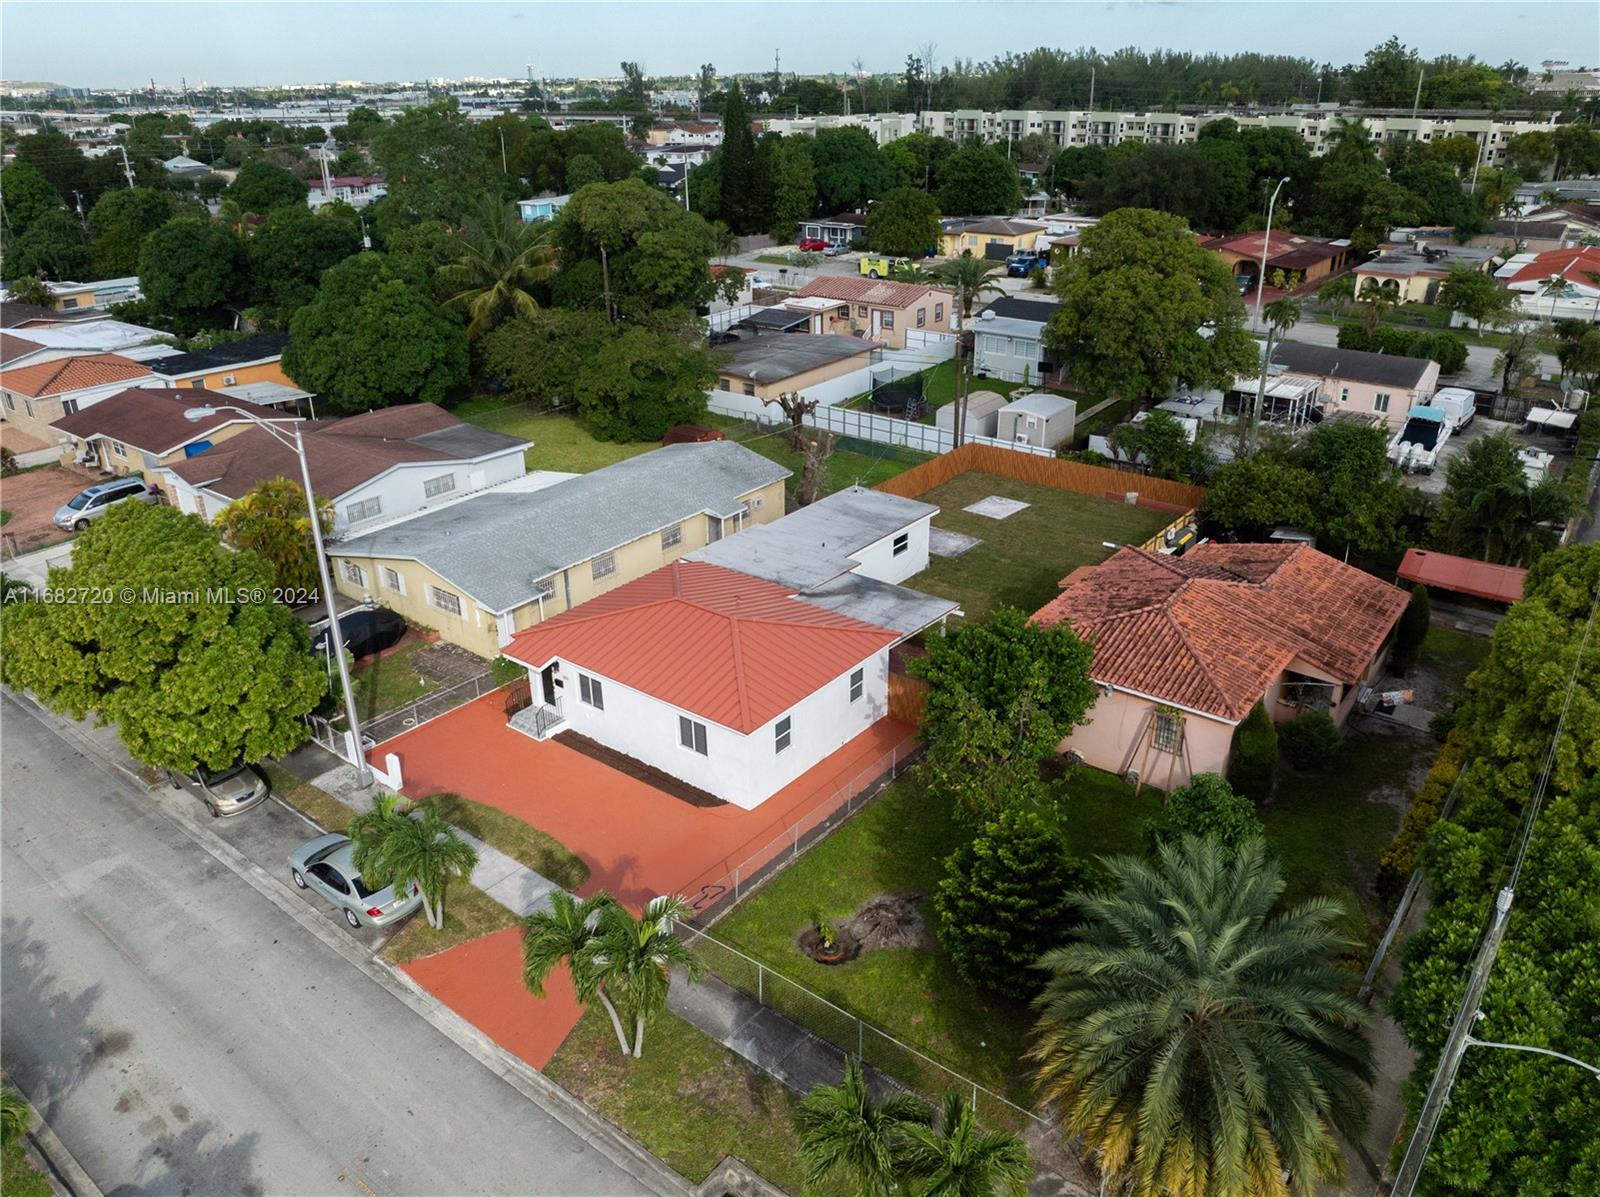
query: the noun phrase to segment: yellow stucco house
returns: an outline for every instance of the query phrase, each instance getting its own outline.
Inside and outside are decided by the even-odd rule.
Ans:
[[[273,333],[218,345],[205,349],[154,359],[148,364],[152,373],[173,387],[198,388],[221,392],[232,402],[240,398],[273,406],[293,403],[310,395],[298,387],[283,370],[281,358],[290,341],[287,333]]]
[[[1037,222],[997,217],[956,218],[943,221],[940,239],[940,255],[947,257],[957,257],[969,252],[973,257],[999,260],[1021,251],[1035,249],[1039,238],[1046,233],[1046,226]]]
[[[489,659],[498,656],[514,634],[753,524],[766,524],[784,515],[787,469],[731,441],[673,444],[595,471],[554,481],[530,479],[525,486],[463,499],[329,547],[336,589],[348,597],[389,607],[413,623],[437,629],[442,638]]]

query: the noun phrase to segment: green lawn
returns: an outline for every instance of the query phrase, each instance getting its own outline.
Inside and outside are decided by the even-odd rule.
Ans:
[[[590,868],[584,861],[552,836],[504,812],[453,793],[442,793],[422,800],[433,806],[452,824],[513,858],[566,889],[574,890],[589,878]]]
[[[856,484],[869,488],[926,460],[931,456],[897,446],[868,444],[851,440],[849,448],[835,448],[824,469],[823,494],[830,494]],[[803,462],[801,453],[789,444],[786,429],[768,430],[754,429],[750,422],[708,413],[703,422],[708,426],[723,429],[730,438],[791,470],[792,476],[786,484],[789,495],[793,494],[802,473]]]
[[[428,647],[428,643],[419,639],[400,647],[395,651],[351,670],[351,678],[359,714],[364,721],[408,704],[439,687],[436,682],[419,674],[412,665],[415,655]]]
[[[1467,677],[1483,660],[1488,654],[1491,642],[1487,637],[1465,633],[1436,625],[1431,626],[1424,640],[1421,659],[1452,692],[1459,693]]]
[[[382,953],[384,959],[396,965],[447,950],[488,934],[514,926],[520,921],[510,910],[468,883],[456,880],[446,891],[444,929],[432,929],[421,909],[404,923],[399,931],[385,946]]]
[[[956,369],[954,360],[948,360],[923,371],[925,413],[918,422],[930,425],[935,424],[937,410],[955,399]],[[973,375],[969,373],[967,379],[967,393],[984,390],[994,391],[1008,397],[1022,387],[1021,383]],[[871,395],[869,391],[854,397],[840,406],[863,409],[869,408]]]
[[[313,821],[327,832],[345,832],[354,813],[352,809],[317,787],[301,780],[279,766],[267,765],[265,767],[273,792],[290,806]]]
[[[25,1152],[21,1136],[5,1145],[0,1157],[0,1191],[7,1197],[52,1197],[55,1192],[46,1176],[33,1166]]]
[[[491,397],[478,397],[453,408],[454,414],[478,426],[535,442],[526,455],[528,469],[583,473],[633,457],[659,446],[658,442],[612,443],[598,441],[572,416],[562,413],[534,411],[529,405],[509,402]]]
[[[928,569],[908,580],[907,586],[959,602],[970,619],[981,618],[997,605],[1008,604],[1032,612],[1059,593],[1059,581],[1079,565],[1100,563],[1113,552],[1103,542],[1140,545],[1172,520],[1166,513],[972,471],[924,493],[920,500],[940,507],[933,525],[979,538],[983,542],[959,558],[933,558]],[[1030,507],[999,521],[966,512],[964,508],[993,494],[1028,502]]]
[[[544,1070],[547,1076],[601,1112],[692,1183],[699,1185],[722,1159],[732,1154],[787,1193],[830,1195],[836,1191],[807,1188],[798,1161],[798,1139],[791,1120],[799,1099],[778,1081],[755,1068],[677,1016],[665,1012],[647,1029],[643,1055],[632,1063],[620,1056],[609,1021],[597,1006],[588,1011]]]

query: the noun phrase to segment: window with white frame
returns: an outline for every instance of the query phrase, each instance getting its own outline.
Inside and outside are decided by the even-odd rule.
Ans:
[[[584,674],[579,674],[579,682],[580,698],[583,703],[599,710],[604,710],[604,701],[603,688],[601,680]]]
[[[615,553],[608,553],[595,558],[591,563],[592,580],[598,580],[614,573],[616,569]]]
[[[342,566],[342,572],[345,580],[357,586],[365,587],[366,582],[364,570],[353,561],[345,560]]]
[[[125,444],[119,441],[114,440],[110,442],[115,456],[126,457],[126,448]]]
[[[1350,392],[1349,387],[1341,387],[1339,401],[1341,404],[1348,403]]]
[[[660,534],[660,542],[662,550],[667,550],[680,544],[682,540],[682,526],[680,522],[664,529]]]
[[[892,544],[892,555],[897,556],[906,553],[909,549],[909,532],[902,532],[894,537]]]
[[[775,723],[775,755],[784,752],[790,747],[792,738],[791,734],[792,722],[790,716],[786,716]]]
[[[1182,721],[1176,713],[1171,711],[1158,711],[1155,716],[1153,735],[1153,745],[1159,752],[1176,753],[1180,750]]]
[[[549,599],[555,596],[555,578],[551,576],[540,580],[535,583],[534,597],[541,599]]]
[[[454,593],[438,587],[430,586],[429,591],[431,604],[436,608],[458,617],[462,615],[462,606],[460,596]]]
[[[347,505],[346,512],[346,518],[348,522],[355,523],[376,517],[382,513],[382,507],[381,498],[375,496],[369,499],[353,502]]]
[[[423,485],[425,497],[430,498],[451,492],[456,489],[456,478],[452,473],[425,480]]]
[[[1389,393],[1380,392],[1375,394],[1373,405],[1374,411],[1381,413],[1386,413],[1389,409],[1391,397]]]
[[[684,748],[704,756],[708,755],[706,724],[685,716],[679,716],[680,745]]]
[[[384,588],[404,595],[404,581],[398,571],[390,567],[382,567],[381,574]]]
[[[79,404],[78,400],[70,398],[64,398],[62,401],[62,407],[63,413],[68,415],[76,413],[79,409]]]
[[[849,701],[853,703],[860,700],[864,693],[864,667],[854,670],[849,676]]]

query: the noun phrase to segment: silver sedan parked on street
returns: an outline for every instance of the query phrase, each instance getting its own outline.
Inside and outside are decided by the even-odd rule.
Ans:
[[[326,834],[303,844],[290,855],[291,877],[298,888],[311,890],[338,908],[352,928],[367,926],[381,927],[404,919],[421,905],[422,897],[414,883],[409,894],[397,898],[391,886],[374,891],[365,886],[353,861],[353,844],[349,837],[339,834]]]

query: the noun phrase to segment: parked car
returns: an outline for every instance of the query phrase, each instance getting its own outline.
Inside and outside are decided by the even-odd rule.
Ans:
[[[888,278],[895,268],[906,264],[906,259],[895,257],[869,255],[862,258],[858,264],[858,270],[860,274],[873,279]]]
[[[394,646],[403,636],[407,627],[404,618],[385,607],[357,608],[343,613],[339,617],[341,641],[356,660]],[[313,630],[312,649],[318,655],[325,655],[327,651],[329,626],[325,621],[321,627]]]
[[[1007,273],[1009,277],[1029,277],[1034,270],[1047,268],[1048,260],[1044,255],[1029,251],[1023,251],[1011,255],[1007,260]]]
[[[422,900],[419,889],[413,883],[408,894],[396,897],[392,886],[373,891],[364,884],[353,860],[353,842],[342,834],[325,834],[303,844],[288,857],[292,880],[298,888],[312,891],[340,910],[347,923],[353,928],[385,926],[405,918],[420,906]]]
[[[136,500],[151,504],[159,502],[160,493],[157,487],[136,476],[131,476],[93,485],[81,491],[56,511],[52,520],[56,526],[65,530],[83,531],[94,520],[103,516],[110,506],[128,500]]]
[[[256,765],[239,763],[229,768],[214,772],[202,766],[190,774],[168,771],[167,776],[173,788],[185,790],[204,803],[213,817],[225,817],[243,813],[266,801],[271,794],[270,783],[264,772]]]
[[[804,238],[798,241],[798,249],[803,252],[826,252],[831,244],[822,238]]]
[[[825,256],[832,257],[838,257],[850,252],[848,244],[844,243],[829,244],[823,252]]]

